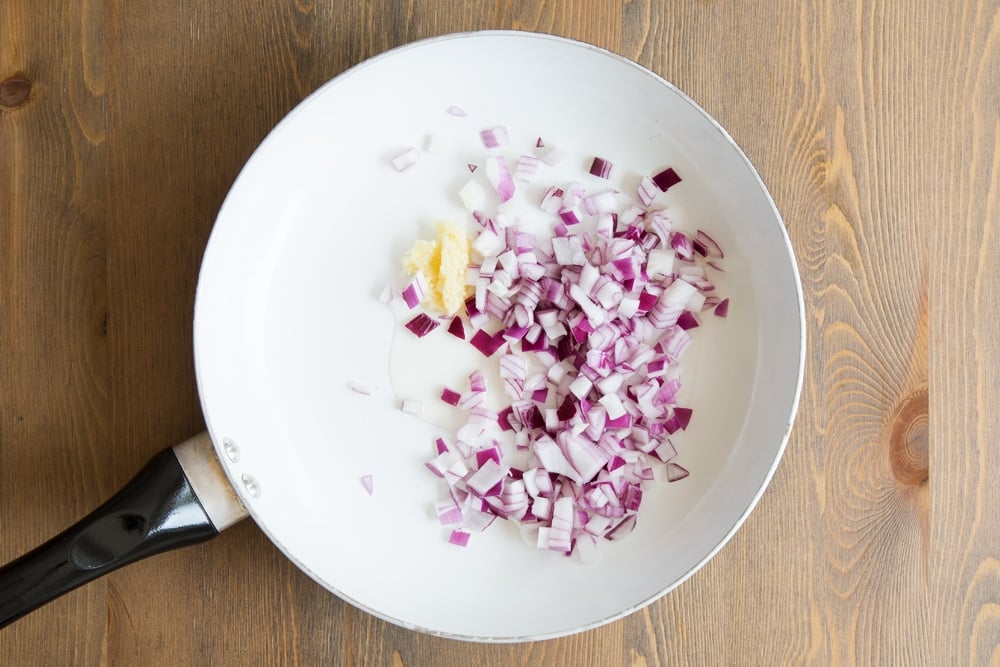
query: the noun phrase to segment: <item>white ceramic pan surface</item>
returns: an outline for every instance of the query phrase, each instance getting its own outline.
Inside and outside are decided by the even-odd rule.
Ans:
[[[779,214],[754,168],[725,131],[687,96],[644,68],[593,46],[536,34],[498,32],[445,36],[396,49],[351,69],[311,95],[275,129],[247,164],[222,208],[206,252],[197,296],[195,342],[199,387],[210,434],[229,476],[252,517],[287,556],[322,585],[363,609],[401,625],[433,633],[480,640],[512,640],[558,636],[602,624],[648,604],[686,579],[726,542],[754,506],[777,465],[791,426],[799,393],[804,344],[802,295],[792,252]],[[514,160],[540,136],[566,149],[571,159],[600,155],[629,171],[617,183],[634,189],[642,173],[672,165],[685,179],[669,203],[681,218],[712,233],[728,254],[720,289],[731,298],[730,316],[697,330],[684,375],[685,395],[696,417],[676,444],[691,475],[681,483],[657,485],[646,494],[636,531],[622,542],[602,544],[598,562],[586,564],[527,546],[514,526],[499,521],[463,549],[450,545],[430,506],[443,495],[439,480],[425,470],[435,436],[447,433],[440,418],[419,419],[398,410],[402,397],[425,400],[449,378],[455,387],[482,355],[447,336],[408,341],[378,297],[387,280],[400,277],[400,255],[418,238],[429,238],[438,218],[472,224],[456,193],[486,152],[477,138],[481,128],[506,125],[512,142],[500,151]],[[429,133],[444,147],[400,174],[389,158],[422,142]],[[350,381],[375,387],[372,397],[351,392]],[[376,489],[370,497],[357,480],[370,473]],[[468,112],[465,118],[445,113],[453,105]]]

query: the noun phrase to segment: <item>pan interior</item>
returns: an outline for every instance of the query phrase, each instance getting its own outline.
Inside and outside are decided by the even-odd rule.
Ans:
[[[686,578],[726,541],[755,503],[780,459],[798,398],[803,348],[802,301],[795,265],[780,218],[752,166],[722,129],[677,89],[622,58],[567,40],[522,33],[482,33],[434,39],[392,51],[352,69],[314,93],[277,127],[250,159],[225,201],[205,254],[196,303],[195,346],[199,387],[208,427],[227,473],[256,522],[294,562],[324,586],[359,607],[404,626],[466,639],[502,641],[563,635],[607,622],[654,600]],[[657,485],[646,494],[636,532],[621,542],[601,544],[599,561],[587,565],[526,545],[515,525],[499,521],[463,549],[450,545],[431,508],[443,489],[424,467],[445,424],[431,410],[423,420],[399,411],[397,391],[428,401],[446,380],[459,388],[471,364],[487,362],[444,336],[428,338],[418,347],[396,334],[399,325],[378,298],[387,280],[400,278],[400,255],[418,238],[428,238],[435,219],[468,220],[456,193],[485,154],[477,133],[495,125],[507,125],[512,139],[503,155],[529,152],[537,136],[566,149],[573,161],[602,156],[615,163],[623,190],[637,186],[641,174],[672,165],[685,178],[670,206],[691,226],[709,230],[727,251],[726,271],[718,286],[732,301],[729,319],[705,318],[686,359],[684,398],[695,411],[691,428],[674,440],[691,475],[680,483]],[[444,148],[399,174],[389,159],[433,132]],[[532,186],[531,198],[560,177],[557,169]],[[374,387],[371,397],[348,390],[350,381]],[[372,474],[375,492],[369,496],[358,479]],[[465,109],[466,118],[445,113],[453,104]]]

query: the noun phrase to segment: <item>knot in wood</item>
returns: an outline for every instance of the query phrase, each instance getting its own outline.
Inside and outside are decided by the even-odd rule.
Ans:
[[[8,78],[0,83],[0,105],[12,108],[20,106],[26,102],[29,96],[31,88],[31,82],[23,76],[17,75]]]
[[[889,439],[889,456],[893,475],[900,484],[911,486],[922,486],[928,482],[929,470],[928,414],[929,410],[928,392],[925,387],[908,395],[896,407],[892,421]]]

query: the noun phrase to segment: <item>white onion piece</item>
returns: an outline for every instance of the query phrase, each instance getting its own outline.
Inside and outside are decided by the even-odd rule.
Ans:
[[[485,207],[487,199],[486,190],[473,178],[466,182],[466,184],[459,190],[458,195],[464,207],[470,212],[480,210]]]
[[[506,202],[512,198],[516,188],[505,159],[501,156],[494,156],[487,159],[486,164],[486,173],[487,177],[497,194],[501,202]]]
[[[419,160],[421,155],[419,150],[416,148],[410,148],[405,151],[393,157],[391,161],[394,168],[398,171],[402,171],[411,167]]]
[[[362,383],[354,381],[349,381],[348,384],[349,389],[350,389],[356,393],[363,395],[371,395],[373,392],[373,388],[369,385]]]
[[[401,406],[401,410],[407,414],[418,415],[422,412],[423,406],[421,402],[415,400],[407,399],[402,401]]]
[[[521,155],[516,163],[514,171],[514,179],[524,182],[531,182],[535,175],[538,167],[539,161],[537,157],[526,155]]]

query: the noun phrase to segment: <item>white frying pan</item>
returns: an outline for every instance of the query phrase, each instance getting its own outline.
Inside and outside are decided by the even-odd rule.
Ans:
[[[209,432],[160,455],[117,497],[62,535],[0,571],[0,623],[10,622],[52,597],[122,564],[177,545],[208,538],[248,513],[285,554],[320,584],[357,607],[408,628],[470,641],[514,641],[559,636],[599,626],[649,604],[685,580],[721,548],[752,510],[774,472],[789,434],[801,386],[805,334],[802,294],[792,251],[776,206],[749,161],[720,126],[684,94],[646,69],[596,47],[548,36],[510,31],[448,35],[399,48],[356,66],[316,91],[281,122],[250,159],[223,205],[204,256],[195,309],[194,336],[198,383]],[[676,484],[654,484],[646,493],[636,529],[627,539],[601,545],[597,561],[587,564],[527,545],[513,523],[499,521],[462,548],[451,545],[430,509],[443,490],[425,467],[435,437],[453,426],[439,409],[414,418],[397,407],[403,398],[424,400],[488,361],[457,341],[406,338],[378,295],[387,281],[400,278],[400,255],[438,219],[469,220],[455,194],[483,153],[478,130],[499,125],[510,129],[510,156],[529,151],[538,135],[568,151],[570,170],[586,155],[612,159],[623,191],[636,186],[640,175],[669,164],[685,177],[673,203],[675,215],[712,233],[727,252],[727,271],[718,284],[732,302],[728,319],[705,322],[685,362],[685,402],[696,410],[690,427],[676,442],[690,477]],[[401,174],[390,165],[392,157],[432,133],[441,147]],[[348,390],[351,381],[374,388],[369,397]],[[358,479],[370,474],[375,489],[370,496]],[[445,112],[454,105],[466,111],[464,118]]]

